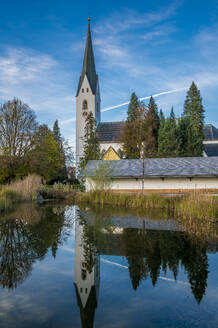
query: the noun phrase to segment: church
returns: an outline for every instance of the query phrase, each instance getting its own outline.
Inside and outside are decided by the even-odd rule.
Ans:
[[[101,122],[101,102],[99,82],[98,76],[96,72],[90,25],[90,20],[89,18],[85,50],[81,75],[79,81],[76,96],[76,164],[78,165],[81,157],[83,156],[83,143],[86,118],[89,112],[92,112],[97,124],[97,132],[100,143],[100,147],[105,153],[103,158],[112,169],[111,181],[111,185],[110,189],[114,191],[137,192],[143,191],[152,192],[188,192],[192,190],[218,192],[218,129],[209,123],[204,126],[204,132],[205,136],[203,157],[166,158],[136,159],[121,159],[118,154],[118,150],[122,148],[121,139],[121,132],[125,122]],[[94,179],[96,170],[102,161],[89,161],[86,167],[86,174],[83,173],[86,183],[86,190],[88,191],[96,188]]]
[[[83,144],[85,121],[88,112],[92,112],[97,124],[98,138],[99,136],[101,150],[106,151],[104,159],[113,160],[118,160],[120,159],[117,151],[122,148],[121,141],[121,132],[125,122],[101,122],[101,99],[100,94],[99,79],[96,71],[90,26],[90,20],[89,18],[85,50],[81,75],[79,81],[76,96],[76,163],[78,163],[83,154]],[[218,129],[211,124],[205,124],[204,130],[205,134],[204,149],[204,157],[218,156]]]

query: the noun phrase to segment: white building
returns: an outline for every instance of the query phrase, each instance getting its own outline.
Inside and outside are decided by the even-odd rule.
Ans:
[[[138,192],[144,191],[147,192],[180,193],[197,190],[200,191],[218,192],[218,157],[186,157],[184,158],[155,158],[142,160],[142,159],[128,159],[113,161],[108,160],[106,165],[110,167],[110,172],[111,184],[110,189],[113,191]],[[88,191],[96,188],[95,179],[94,179],[98,166],[103,161],[89,161],[86,167],[86,190]]]

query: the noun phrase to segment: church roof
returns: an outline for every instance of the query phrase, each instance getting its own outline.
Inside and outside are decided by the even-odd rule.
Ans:
[[[121,177],[138,178],[144,176],[148,178],[163,177],[218,177],[218,157],[185,157],[181,158],[157,158],[145,159],[145,163],[144,174],[143,173],[143,159],[127,159],[116,161],[106,161],[109,163],[112,170],[112,177]],[[89,161],[86,167],[86,176],[94,176],[96,168],[102,161],[92,160],[94,161]]]
[[[218,143],[216,144],[212,144],[213,143],[209,144],[204,144],[204,150],[207,156],[209,157],[214,156],[218,156]]]
[[[123,127],[125,122],[123,121],[119,121],[121,122],[109,122],[99,123],[97,130],[100,142],[120,142],[121,135]],[[205,140],[205,141],[209,141],[218,140],[218,129],[211,124],[205,124],[204,128]]]
[[[205,124],[204,127],[205,141],[207,141],[218,140],[218,129],[211,124]]]
[[[123,121],[119,122],[111,122],[99,123],[98,127],[97,128],[98,137],[101,143],[102,142],[120,142],[122,130],[123,127],[125,122],[121,122]]]
[[[94,286],[91,287],[91,290],[85,308],[83,306],[80,297],[77,285],[74,283],[77,299],[77,303],[80,309],[81,324],[82,328],[93,328],[94,324],[95,309],[97,308],[97,300],[96,291]]]
[[[88,23],[88,31],[86,40],[86,44],[84,57],[82,71],[79,81],[77,92],[76,96],[78,96],[83,81],[86,74],[93,94],[95,94],[97,85],[98,77],[96,73],[94,57],[93,49],[92,44],[91,32],[90,27],[90,23]]]

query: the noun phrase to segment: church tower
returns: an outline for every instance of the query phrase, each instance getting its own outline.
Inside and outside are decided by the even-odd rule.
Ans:
[[[92,112],[97,124],[101,121],[100,106],[101,101],[100,96],[100,92],[98,80],[98,76],[96,73],[94,56],[92,42],[90,26],[90,19],[88,19],[88,31],[86,41],[85,53],[84,55],[82,71],[79,81],[76,97],[76,161],[77,167],[80,159],[83,155],[83,150],[84,132],[86,116],[87,116],[89,112]]]
[[[97,307],[98,303],[98,299],[100,283],[100,256],[97,251],[96,248],[89,244],[88,245],[87,239],[85,236],[85,226],[87,223],[80,223],[78,217],[75,223],[75,267],[74,284],[76,293],[77,301],[78,307],[79,305],[82,327],[83,328],[90,328],[94,326],[95,311]]]

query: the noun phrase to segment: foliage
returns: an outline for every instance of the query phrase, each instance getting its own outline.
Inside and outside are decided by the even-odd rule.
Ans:
[[[37,125],[35,115],[28,105],[21,102],[21,100],[15,98],[11,101],[8,101],[0,107],[0,148],[3,154],[6,154],[12,157],[16,156],[21,157],[25,155],[30,150],[31,146],[32,139],[36,130]]]
[[[192,129],[193,129],[198,141],[198,146],[196,150],[195,151],[195,156],[202,156],[203,150],[203,146],[204,134],[203,130],[204,126],[204,109],[202,103],[202,99],[199,91],[196,84],[193,81],[188,91],[184,105],[184,108],[183,117],[188,117],[190,120]],[[195,145],[192,146],[195,147]]]
[[[128,122],[132,122],[139,117],[138,116],[137,110],[140,106],[140,104],[138,98],[134,92],[133,92],[131,96],[130,102],[128,108],[127,116],[127,120]]]
[[[47,183],[51,183],[54,181],[63,179],[65,176],[65,159],[64,155],[62,151],[60,151],[60,146],[58,141],[56,141],[54,135],[46,125],[39,126],[39,128],[34,137],[33,148],[29,156],[31,165],[30,170],[35,173],[41,176],[45,179]]]
[[[202,154],[202,143],[200,142],[195,130],[193,127],[193,124],[190,118],[191,117],[183,117],[179,120],[178,125],[177,133],[178,151],[178,155],[183,157],[187,157],[200,156],[199,154]]]
[[[80,169],[85,169],[86,165],[87,164],[89,160],[97,160],[101,158],[100,144],[99,141],[96,130],[96,122],[92,113],[93,112],[89,112],[86,118],[85,125],[84,138],[83,143],[84,141],[84,151],[83,158],[81,158],[80,165]]]
[[[166,119],[164,117],[161,113],[160,126],[158,134],[158,156],[163,157],[176,157],[178,152],[177,128],[173,107],[171,110],[170,117]]]
[[[145,127],[145,140],[144,153],[145,153],[144,157],[150,158],[151,157],[155,157],[157,156],[158,146],[158,132],[160,124],[159,114],[158,113],[158,109],[153,97],[151,97],[148,106],[148,110],[146,114],[145,119],[144,125]]]
[[[59,126],[58,124],[58,120],[57,119],[54,123],[53,128],[53,133],[56,141],[59,141],[57,142],[62,143],[62,139]]]
[[[109,190],[111,185],[112,168],[111,167],[109,162],[107,161],[101,161],[95,169],[94,171],[94,175],[91,179],[95,182],[94,183],[93,189],[98,190]]]
[[[11,101],[9,101],[0,106],[0,152],[1,154],[0,159],[1,163],[0,168],[0,182],[10,181],[10,180],[27,174],[27,156],[32,146],[32,142],[34,134],[36,130],[37,126],[35,115],[28,105],[21,102],[21,100],[15,98]]]
[[[135,108],[134,109],[134,120],[132,119],[127,119],[124,125],[124,126],[121,139],[122,143],[122,152],[125,158],[131,159],[140,158],[143,150],[143,144],[145,137],[144,121],[145,111],[145,107],[141,105]]]

